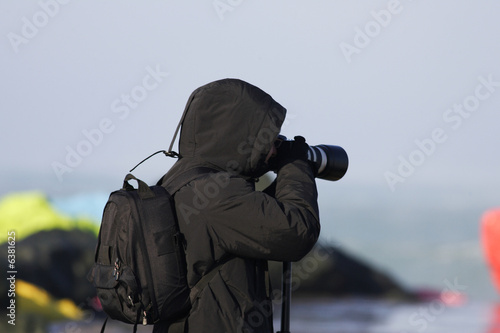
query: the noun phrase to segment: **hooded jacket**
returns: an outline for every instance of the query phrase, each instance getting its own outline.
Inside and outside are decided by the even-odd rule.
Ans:
[[[218,271],[193,302],[186,324],[186,332],[215,332],[219,333],[252,332],[273,332],[271,293],[279,295],[279,288],[274,291],[269,289],[267,274],[267,261],[297,261],[309,252],[317,240],[320,229],[316,187],[313,170],[308,162],[297,160],[283,166],[278,172],[273,186],[263,192],[255,190],[255,180],[267,171],[265,160],[279,132],[287,111],[261,89],[237,79],[225,79],[210,83],[195,90],[188,99],[179,140],[179,159],[165,176],[163,185],[167,187],[168,181],[195,167],[204,166],[219,171],[200,176],[179,189],[174,196],[180,231],[184,236],[185,242],[188,284],[191,288],[206,274],[216,267]],[[168,323],[156,325],[154,332],[168,332]]]

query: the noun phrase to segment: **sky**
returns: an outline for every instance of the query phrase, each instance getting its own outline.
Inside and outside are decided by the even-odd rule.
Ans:
[[[267,92],[289,111],[282,133],[288,136],[303,135],[309,144],[330,144],[342,146],[349,155],[349,168],[344,178],[336,182],[318,180],[323,220],[341,218],[334,211],[383,209],[391,218],[379,233],[390,234],[393,226],[405,219],[401,215],[441,208],[458,214],[470,208],[476,212],[500,205],[498,193],[500,158],[498,152],[500,113],[500,46],[495,38],[500,28],[500,3],[492,0],[468,1],[391,0],[387,1],[247,1],[243,0],[169,1],[79,1],[59,0],[17,1],[0,2],[0,141],[2,154],[0,194],[37,189],[54,196],[88,192],[111,191],[119,187],[127,171],[152,152],[167,148],[190,93],[199,86],[223,78],[239,78],[255,85]],[[148,182],[155,182],[175,161],[158,155],[133,172]],[[363,230],[365,221],[352,222],[346,213],[339,222],[324,225],[324,236],[355,237],[353,230]],[[475,228],[480,216],[470,215]],[[449,231],[454,225],[443,224]]]

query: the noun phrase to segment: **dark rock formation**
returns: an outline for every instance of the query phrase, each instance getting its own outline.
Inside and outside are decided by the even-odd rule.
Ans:
[[[366,297],[387,297],[405,300],[411,300],[415,297],[410,291],[406,290],[388,275],[335,247],[326,244],[317,244],[309,254],[300,261],[292,264],[292,290],[294,296],[323,297],[361,296]],[[270,266],[270,273],[274,293],[281,288],[282,270],[282,263],[272,262]]]

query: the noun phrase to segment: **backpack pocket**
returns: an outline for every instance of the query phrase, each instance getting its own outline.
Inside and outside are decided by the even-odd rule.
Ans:
[[[121,267],[118,260],[112,265],[94,264],[89,274],[89,280],[95,287],[97,291],[97,295],[101,303],[103,310],[107,313],[110,318],[132,323],[137,323],[141,314],[142,305],[139,299],[139,292],[135,275],[130,267],[126,266]]]

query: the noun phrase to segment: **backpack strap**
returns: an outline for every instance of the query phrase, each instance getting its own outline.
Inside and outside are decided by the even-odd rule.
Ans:
[[[141,199],[145,199],[155,197],[155,193],[151,190],[149,186],[141,180],[137,178],[133,175],[130,173],[126,175],[122,189],[127,190],[134,190],[134,187],[128,183],[128,181],[133,179],[137,181],[138,185],[138,194]]]
[[[229,256],[216,262],[216,265],[196,283],[194,287],[191,289],[190,298],[191,303],[193,303],[200,293],[208,284],[212,279],[222,268],[224,264],[234,257]],[[180,319],[169,325],[168,329],[168,333],[186,333],[186,326],[188,315]]]
[[[206,174],[221,171],[214,168],[206,167],[195,167],[184,172],[177,177],[166,182],[167,191],[173,196],[181,187],[193,180]],[[206,274],[191,288],[190,297],[191,303],[193,303],[200,293],[222,268],[224,264],[234,257],[231,255],[216,262],[213,268]],[[185,333],[188,314],[168,326],[168,333]],[[165,178],[165,176],[158,181],[157,185],[162,185]]]
[[[172,180],[168,181],[166,187],[168,191],[172,196],[183,186],[193,180],[203,175],[220,171],[213,168],[207,167],[196,167],[186,171],[179,176]],[[224,264],[228,261],[234,257],[230,256],[229,257],[223,258],[217,261],[212,269],[199,280],[191,290],[190,296],[191,304],[208,283],[220,270]],[[163,176],[159,181],[158,184],[160,184],[164,178]]]
[[[216,265],[197,282],[193,288],[191,288],[190,297],[191,303],[193,303],[200,293],[208,284],[213,278],[222,268],[225,263],[234,258],[233,256],[228,256],[216,262]]]

